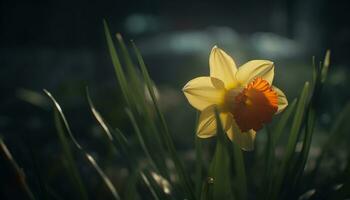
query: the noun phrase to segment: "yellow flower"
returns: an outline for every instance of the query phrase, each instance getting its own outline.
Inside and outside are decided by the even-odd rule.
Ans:
[[[246,63],[237,69],[236,65],[233,59],[221,49],[214,45],[211,52],[209,60],[210,70],[210,77],[199,77],[190,81],[184,86],[183,91],[189,102],[193,107],[201,111],[197,132],[197,136],[201,138],[207,138],[216,135],[216,122],[214,108],[217,107],[220,113],[220,117],[223,127],[229,138],[240,146],[244,150],[254,150],[254,142],[256,135],[256,131],[260,130],[264,124],[271,121],[273,115],[279,113],[286,108],[288,102],[283,92],[272,84],[274,76],[274,66],[273,62],[266,60],[253,60]]]

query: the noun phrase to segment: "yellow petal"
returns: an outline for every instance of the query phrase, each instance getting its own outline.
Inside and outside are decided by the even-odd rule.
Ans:
[[[250,130],[246,132],[242,132],[239,128],[233,118],[232,122],[232,126],[227,132],[227,134],[231,141],[234,141],[241,149],[246,151],[250,151],[254,150],[254,142],[256,137],[256,133],[254,130]]]
[[[215,104],[218,105],[222,103],[225,92],[224,84],[221,80],[211,77],[199,77],[194,79],[193,79],[186,84],[183,89],[183,91],[189,102],[192,106],[199,110],[202,110],[210,106]]]
[[[214,109],[215,107],[214,106],[210,106],[201,112],[197,129],[197,136],[201,138],[207,138],[216,135],[216,129],[217,129]],[[231,127],[232,121],[232,115],[231,115],[227,113],[220,113],[220,117],[222,125],[225,131],[229,129]]]
[[[288,103],[288,101],[284,93],[278,88],[274,86],[273,85],[273,90],[277,93],[278,99],[278,109],[276,113],[274,114],[277,114],[281,112],[287,107]]]
[[[253,60],[246,63],[240,67],[239,68],[236,74],[236,79],[243,85],[245,85],[249,83],[255,79],[255,78],[260,77],[264,79],[269,82],[270,86],[271,85],[273,80],[274,74],[274,66],[273,62],[266,60]]]
[[[209,59],[210,71],[210,76],[213,77],[217,78],[223,81],[227,89],[231,87],[237,83],[235,76],[237,69],[236,65],[233,59],[225,52],[221,49],[216,46],[214,46],[211,51]]]

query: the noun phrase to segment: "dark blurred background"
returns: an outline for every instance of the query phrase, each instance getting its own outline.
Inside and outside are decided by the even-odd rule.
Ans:
[[[17,160],[23,168],[34,191],[39,190],[36,179],[39,171],[60,192],[72,193],[68,187],[64,185],[65,178],[56,163],[60,162],[60,148],[54,126],[52,112],[42,89],[47,88],[61,103],[74,132],[78,138],[103,166],[111,166],[105,170],[111,174],[117,164],[104,163],[104,150],[100,132],[89,110],[85,94],[85,86],[89,87],[97,107],[105,117],[113,126],[128,130],[129,126],[123,110],[123,103],[106,46],[102,21],[106,19],[113,33],[120,32],[126,40],[133,39],[141,50],[151,75],[158,87],[160,101],[179,150],[190,159],[193,146],[195,111],[187,103],[181,91],[184,84],[193,77],[209,75],[208,58],[211,47],[216,44],[223,48],[233,56],[239,65],[251,59],[269,59],[275,62],[276,70],[275,84],[285,91],[290,102],[298,94],[304,82],[311,79],[311,57],[316,55],[316,60],[322,60],[326,49],[331,49],[331,69],[327,87],[322,102],[323,110],[319,118],[318,128],[320,135],[315,141],[322,141],[322,130],[328,130],[334,117],[349,98],[349,72],[350,58],[348,54],[350,47],[350,5],[348,1],[314,0],[271,0],[267,1],[251,0],[227,1],[192,0],[164,1],[157,0],[137,1],[66,1],[29,1],[1,0],[0,5],[0,133]],[[97,176],[85,177],[98,196],[104,192]],[[8,181],[1,184],[0,192],[6,199],[9,193],[17,191],[15,187]],[[128,176],[119,171],[112,178],[118,183],[121,177]],[[82,173],[89,173],[93,170],[82,164]],[[11,176],[3,171],[1,175],[2,180],[9,180]]]

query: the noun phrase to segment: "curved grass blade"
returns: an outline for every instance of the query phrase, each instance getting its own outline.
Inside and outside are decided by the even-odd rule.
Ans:
[[[0,153],[10,165],[13,169],[16,175],[16,180],[18,183],[18,184],[26,195],[28,199],[33,200],[35,200],[36,199],[26,181],[26,178],[24,172],[19,166],[13,157],[6,145],[1,137],[0,138]]]
[[[114,43],[110,34],[109,28],[107,23],[106,20],[103,20],[105,34],[106,40],[111,58],[119,84],[125,100],[126,102],[129,107],[131,106],[130,97],[128,92],[129,90],[127,84],[126,77],[121,65],[120,60],[116,51]]]
[[[151,163],[154,168],[157,168],[157,165],[156,165],[154,160],[144,140],[141,132],[139,126],[138,126],[136,121],[132,113],[129,109],[125,109],[125,111],[130,120],[133,127],[137,136],[141,146],[147,157]]]
[[[114,199],[119,200],[121,199],[119,195],[114,186],[110,180],[102,170],[96,162],[95,160],[90,154],[86,153],[85,154],[85,155],[88,160],[94,167],[98,173],[105,183],[108,188],[112,194],[114,198]]]
[[[281,166],[273,185],[272,189],[271,190],[271,198],[268,199],[278,199],[278,197],[281,191],[283,182],[286,177],[288,170],[291,166],[288,165],[290,165],[294,154],[298,136],[301,128],[305,112],[305,109],[307,105],[307,101],[309,97],[309,84],[310,83],[306,82],[302,91],[300,95],[293,121],[289,136],[285,154],[283,158]]]
[[[150,181],[149,182],[149,177],[147,177],[142,171],[140,174],[142,178],[142,179],[150,191],[155,200],[160,200],[160,198],[158,194],[157,193],[155,188],[157,187],[156,184]]]
[[[167,171],[167,168],[164,161],[164,157],[158,156],[156,155],[159,155],[159,151],[158,153],[157,150],[152,149],[157,147],[155,146],[153,142],[149,142],[149,140],[147,140],[147,135],[144,135],[141,131],[137,122],[133,114],[130,110],[126,108],[125,111],[130,120],[131,123],[134,129],[141,147],[145,153],[147,158],[148,158],[151,163],[152,167],[163,176],[167,178],[167,179],[171,179]],[[152,138],[150,137],[148,137],[148,138]]]
[[[106,135],[110,142],[114,145],[116,149],[120,150],[122,154],[127,160],[130,168],[134,168],[134,166],[138,163],[134,160],[135,156],[131,154],[133,152],[130,148],[128,141],[124,135],[119,129],[113,130],[109,124],[108,124],[97,110],[93,103],[93,102],[90,96],[88,88],[86,88],[86,93],[91,112],[106,134]]]
[[[326,79],[330,62],[330,51],[327,51],[323,65],[320,64],[318,70],[315,69],[316,73],[313,84],[313,89],[310,102],[308,106],[307,111],[305,123],[305,132],[302,149],[297,161],[294,172],[295,172],[292,177],[293,187],[294,189],[298,185],[301,180],[310,150],[314,129],[316,118],[316,112],[318,108],[319,97],[321,96],[323,85]],[[314,63],[314,70],[316,67]]]
[[[72,133],[72,132],[69,125],[68,126],[68,122],[61,108],[61,107],[52,95],[52,94],[45,89],[44,90],[45,94],[50,98],[54,105],[55,110],[57,110],[57,111],[60,115],[69,135],[69,136],[73,142],[78,148],[78,149],[82,149],[82,148]]]
[[[152,82],[150,78],[145,64],[140,52],[134,43],[132,43],[135,52],[140,65],[141,71],[146,83],[149,92],[155,109],[156,111],[157,118],[159,119],[163,133],[164,134],[161,134],[163,142],[164,142],[166,146],[175,165],[176,171],[182,186],[186,193],[186,198],[191,199],[195,199],[195,197],[189,177],[186,173],[176,151],[173,141],[170,134],[164,117],[158,105],[154,90],[152,86]]]
[[[282,135],[291,116],[291,115],[295,109],[296,103],[297,103],[297,99],[295,98],[292,102],[287,108],[282,115],[277,124],[274,128],[273,131],[267,130],[268,136],[268,143],[266,149],[266,163],[264,177],[263,182],[266,184],[263,184],[261,191],[261,195],[266,197],[265,195],[269,195],[270,194],[273,181],[273,175],[276,170],[277,166],[275,164],[274,166],[275,160],[275,150],[276,146]]]
[[[72,181],[79,192],[80,198],[86,200],[88,199],[87,193],[84,185],[83,184],[78,168],[74,160],[73,154],[68,141],[65,135],[63,127],[60,118],[58,109],[54,109],[54,116],[55,124],[59,138],[61,143],[64,156],[67,160],[67,165]]]
[[[95,118],[103,129],[107,136],[110,141],[113,141],[113,138],[111,133],[107,125],[104,121],[102,117],[98,111],[96,109],[91,99],[90,94],[88,88],[86,88],[86,93],[88,101],[91,111],[93,114]]]
[[[75,181],[78,186],[80,191],[81,191],[81,195],[83,199],[87,199],[87,195],[79,174],[77,166],[76,166],[70,149],[69,144],[64,133],[65,132],[62,125],[61,120],[62,120],[65,128],[69,134],[70,138],[81,153],[83,154],[98,173],[116,200],[121,200],[115,188],[110,180],[105,174],[90,154],[86,152],[74,137],[71,131],[70,127],[62,110],[60,106],[51,93],[46,90],[44,90],[48,97],[53,101],[54,107],[55,121],[59,136],[61,141],[64,148],[65,154],[67,156],[72,174],[74,177]]]

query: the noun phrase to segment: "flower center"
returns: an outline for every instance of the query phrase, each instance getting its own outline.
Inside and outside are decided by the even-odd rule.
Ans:
[[[273,114],[277,111],[278,107],[278,98],[277,94],[273,89],[269,83],[265,80],[261,78],[257,78],[248,84],[245,88],[241,89],[235,89],[229,90],[225,98],[225,103],[228,110],[232,113],[237,124],[241,131],[245,132],[252,129],[256,131],[260,130],[263,126],[264,123],[271,121]]]

